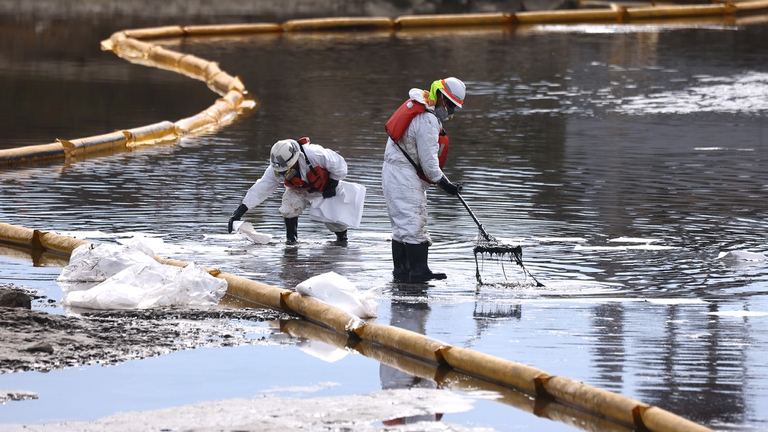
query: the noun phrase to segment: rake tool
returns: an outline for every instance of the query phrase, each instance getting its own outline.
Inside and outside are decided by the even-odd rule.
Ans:
[[[536,283],[538,287],[544,287],[524,266],[522,260],[522,249],[519,245],[515,247],[503,245],[487,233],[479,221],[460,194],[458,192],[456,195],[469,213],[485,239],[485,244],[478,243],[473,250],[476,263],[476,278],[480,284],[482,284],[477,259],[477,253],[487,253],[492,256],[495,254],[502,256],[506,254],[510,254],[518,265],[523,269],[524,273],[531,277]],[[392,140],[415,169],[417,173],[423,176],[425,175],[422,169],[400,145],[394,138],[390,137]]]
[[[508,254],[514,259],[515,263],[519,265],[527,275],[535,281],[537,287],[544,287],[544,285],[535,278],[524,266],[522,260],[522,250],[521,246],[510,246],[502,244],[496,239],[489,235],[461,195],[458,192],[456,195],[470,215],[478,227],[480,232],[484,238],[484,242],[480,242],[473,248],[476,264],[476,278],[482,285],[477,258],[478,253],[486,253],[492,256],[497,255],[501,257]]]

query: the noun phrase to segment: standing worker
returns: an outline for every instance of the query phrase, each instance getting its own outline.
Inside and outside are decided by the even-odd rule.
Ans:
[[[432,242],[426,228],[427,218],[427,198],[426,191],[430,184],[435,184],[451,195],[458,195],[462,185],[450,182],[442,170],[447,154],[449,140],[442,128],[442,123],[452,118],[455,107],[462,108],[466,90],[465,84],[457,78],[451,77],[434,81],[429,90],[410,89],[409,97],[391,117],[385,127],[389,136],[386,146],[382,171],[382,186],[392,229],[392,251],[394,267],[393,274],[395,281],[417,283],[435,279],[446,279],[445,273],[433,273],[428,266],[428,249]]]
[[[233,230],[233,222],[240,219],[248,211],[265,201],[281,184],[286,185],[279,210],[284,218],[286,233],[286,244],[296,244],[298,235],[298,217],[303,212],[310,200],[335,197],[339,183],[347,174],[347,165],[343,157],[337,153],[318,145],[309,143],[309,137],[298,140],[288,139],[277,141],[273,146],[270,153],[270,163],[261,178],[252,185],[238,207],[229,219],[228,230],[230,234]],[[325,222],[326,227],[336,234],[338,244],[347,243],[347,226],[340,223]]]

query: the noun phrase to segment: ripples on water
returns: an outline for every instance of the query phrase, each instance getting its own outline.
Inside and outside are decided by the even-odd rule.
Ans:
[[[168,42],[169,47],[220,62],[222,69],[241,77],[262,106],[254,115],[214,134],[186,138],[177,143],[78,162],[0,171],[1,220],[34,228],[86,233],[96,240],[118,241],[136,233],[155,237],[157,252],[288,288],[323,271],[338,271],[363,288],[383,288],[381,323],[397,323],[406,310],[429,335],[613,390],[708,424],[727,428],[767,427],[768,375],[765,362],[766,263],[717,260],[719,253],[736,249],[765,253],[767,175],[765,171],[768,80],[764,26],[662,29],[642,26],[542,26],[528,32],[484,31],[383,34],[322,34]],[[466,185],[463,195],[490,234],[509,244],[523,244],[525,267],[546,286],[538,289],[513,263],[480,262],[485,285],[477,285],[472,250],[478,229],[458,201],[437,191],[430,191],[431,267],[449,273],[450,279],[419,290],[390,285],[389,225],[378,179],[385,140],[382,125],[412,86],[427,87],[432,80],[445,74],[463,78],[469,87],[466,106],[445,126],[453,142],[446,174]],[[352,233],[349,247],[339,248],[322,226],[301,218],[299,248],[284,248],[278,194],[246,216],[258,230],[274,235],[272,244],[257,247],[224,232],[227,220],[249,186],[262,174],[271,144],[279,138],[306,136],[343,154],[350,164],[350,178],[368,187],[363,227]],[[87,122],[97,133],[190,115],[206,107],[215,98],[199,83],[134,66],[100,53],[86,58],[88,74],[71,74],[69,80],[100,81],[94,71],[109,70],[110,93],[121,101]],[[6,77],[29,71],[12,62],[0,71]],[[192,105],[179,94],[181,88],[201,92]],[[75,121],[62,137],[81,137],[83,130]],[[113,71],[136,71],[142,82],[138,90],[132,72],[123,77]],[[55,136],[33,137],[19,141],[51,142]],[[113,126],[113,116],[130,123]]]

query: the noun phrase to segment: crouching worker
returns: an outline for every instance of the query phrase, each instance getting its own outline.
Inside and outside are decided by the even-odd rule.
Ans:
[[[347,176],[347,165],[343,157],[337,153],[318,145],[309,143],[309,137],[298,140],[288,139],[277,141],[273,146],[270,153],[270,164],[260,179],[250,187],[242,202],[229,219],[228,230],[231,234],[233,230],[233,222],[240,219],[247,212],[263,202],[282,184],[286,187],[279,210],[284,219],[286,231],[286,244],[296,244],[298,236],[298,218],[312,199],[336,197],[338,184]],[[340,223],[325,222],[326,227],[336,234],[336,241],[343,244],[347,241],[347,226]]]

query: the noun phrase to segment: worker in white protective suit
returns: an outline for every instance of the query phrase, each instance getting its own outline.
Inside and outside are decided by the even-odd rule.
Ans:
[[[445,273],[433,273],[428,266],[428,249],[432,242],[426,228],[427,218],[427,189],[431,184],[435,184],[451,195],[458,195],[462,185],[450,182],[442,170],[447,154],[449,140],[442,128],[442,123],[453,117],[454,108],[462,108],[466,90],[465,84],[454,76],[434,81],[429,90],[410,89],[408,101],[404,102],[388,121],[385,128],[389,135],[385,151],[382,173],[382,185],[392,230],[392,251],[394,267],[393,274],[395,281],[417,283],[435,279],[446,279]]]
[[[286,187],[279,210],[284,219],[286,232],[286,244],[296,244],[298,236],[298,218],[312,199],[336,197],[338,184],[347,176],[347,165],[343,157],[337,153],[318,145],[309,143],[309,137],[298,140],[288,139],[277,141],[273,146],[270,153],[270,163],[261,178],[250,187],[241,203],[229,219],[228,232],[233,232],[233,222],[240,219],[248,211],[265,201],[281,184]],[[340,223],[325,222],[326,227],[336,234],[336,241],[341,244],[347,244],[347,226]]]

